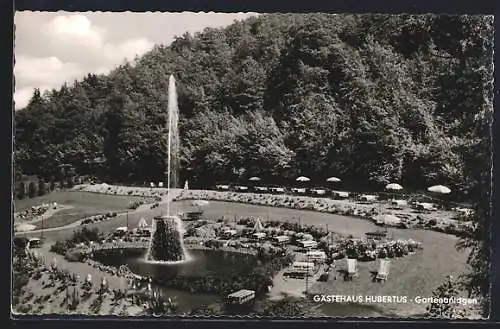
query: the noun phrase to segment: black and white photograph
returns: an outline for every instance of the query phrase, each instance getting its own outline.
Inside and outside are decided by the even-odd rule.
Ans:
[[[490,222],[491,218],[494,19],[490,15],[209,12],[69,12],[17,11],[15,15],[13,142],[11,311],[13,316],[164,317],[327,319],[364,318],[484,320],[490,315]]]

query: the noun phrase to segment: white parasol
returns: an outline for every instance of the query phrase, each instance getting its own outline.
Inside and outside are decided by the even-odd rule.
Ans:
[[[309,182],[310,180],[310,178],[303,176],[299,176],[296,180],[296,181],[303,182]]]
[[[436,186],[432,186],[427,189],[430,193],[431,192],[442,194],[447,194],[451,193],[451,189],[445,186],[441,185],[434,185]]]
[[[391,183],[385,186],[387,187],[384,187],[388,190],[401,190],[404,188],[399,184],[395,183]]]

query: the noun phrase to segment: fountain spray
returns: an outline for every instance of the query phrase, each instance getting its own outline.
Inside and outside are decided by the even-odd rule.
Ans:
[[[171,188],[177,186],[178,155],[179,151],[178,116],[178,108],[176,86],[174,77],[171,74],[169,78],[168,99],[168,118],[167,123],[168,127],[167,166],[167,211],[166,216],[155,217],[153,220],[150,244],[146,256],[146,261],[158,263],[170,263],[187,261],[189,256],[184,246],[183,239],[183,230],[181,218],[170,215]]]

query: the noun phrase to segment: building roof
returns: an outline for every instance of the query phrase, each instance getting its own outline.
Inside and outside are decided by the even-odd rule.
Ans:
[[[236,298],[247,297],[248,295],[255,294],[255,291],[251,290],[248,290],[244,289],[233,293],[227,296],[230,298]]]

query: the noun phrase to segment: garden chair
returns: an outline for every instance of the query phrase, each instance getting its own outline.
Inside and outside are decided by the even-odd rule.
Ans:
[[[386,259],[382,259],[380,262],[380,266],[378,271],[377,273],[376,280],[379,281],[386,281],[388,277],[389,273],[390,265],[390,260]]]
[[[352,280],[353,278],[358,276],[358,266],[357,259],[347,259],[347,280]]]

